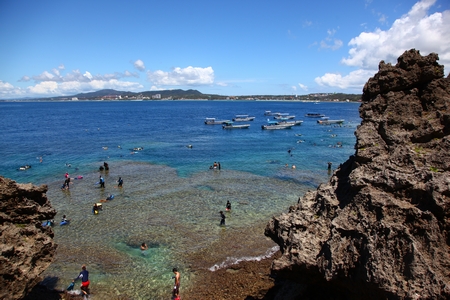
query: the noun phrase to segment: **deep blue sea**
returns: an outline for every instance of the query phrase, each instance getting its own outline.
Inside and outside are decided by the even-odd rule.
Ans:
[[[355,131],[360,122],[357,103],[319,102],[257,101],[73,101],[69,102],[0,102],[0,124],[2,131],[0,146],[0,174],[21,183],[48,184],[47,196],[58,212],[57,223],[64,213],[72,220],[69,226],[54,226],[55,238],[59,246],[55,260],[42,276],[59,277],[58,288],[65,288],[77,274],[81,264],[86,264],[91,273],[92,297],[96,299],[114,299],[120,297],[132,299],[169,299],[172,286],[172,267],[178,267],[182,274],[182,290],[195,282],[195,269],[213,270],[246,259],[259,259],[276,251],[275,243],[263,236],[264,228],[271,216],[283,213],[307,191],[328,180],[327,162],[331,162],[334,170],[354,153]],[[304,124],[284,130],[262,130],[261,126],[274,117],[263,115],[266,110],[294,115]],[[204,125],[204,118],[231,119],[239,113],[256,117],[248,129],[222,129],[221,125]],[[324,114],[332,119],[345,119],[344,125],[318,125],[316,119],[303,116],[311,112]],[[114,194],[114,199],[103,204],[103,210],[97,215],[91,214],[92,205],[110,194]],[[226,213],[226,227],[220,227],[219,211],[224,210],[227,199],[232,203],[232,211]],[[69,191],[60,189],[67,171],[72,179]],[[138,249],[143,241],[151,247],[144,254]],[[97,183],[101,174],[107,185],[101,189]],[[105,161],[109,164],[109,171],[98,171]],[[123,189],[116,186],[119,176],[124,179]],[[220,162],[221,169],[209,170],[215,162]],[[26,164],[32,168],[20,170]]]

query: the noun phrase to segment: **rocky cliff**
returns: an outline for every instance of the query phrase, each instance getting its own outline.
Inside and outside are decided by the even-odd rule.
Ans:
[[[362,121],[355,134],[357,138],[355,154],[335,171],[328,183],[320,185],[317,190],[306,193],[288,213],[273,218],[267,226],[265,234],[273,239],[281,247],[282,256],[273,262],[271,269],[278,281],[278,293],[276,299],[450,299],[450,91],[450,77],[444,78],[444,67],[438,64],[438,54],[422,56],[414,48],[400,56],[396,65],[380,63],[378,73],[367,82],[364,88],[360,110]]]
[[[53,231],[51,227],[43,227],[41,222],[54,218],[56,211],[50,205],[46,196],[47,186],[36,187],[31,184],[18,184],[12,180],[0,177],[0,276],[0,299],[22,299],[36,284],[43,279],[38,276],[51,264],[56,249],[56,245],[53,240]]]

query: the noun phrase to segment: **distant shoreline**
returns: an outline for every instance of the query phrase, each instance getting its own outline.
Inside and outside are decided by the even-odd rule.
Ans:
[[[131,100],[127,99],[94,99],[72,100],[62,100],[56,99],[52,100],[48,99],[21,99],[19,100],[7,99],[0,100],[0,104],[2,102],[7,103],[30,102],[94,102],[139,102],[143,101],[148,102],[164,102],[191,101],[208,102],[212,101],[229,102],[243,102],[247,101],[262,102],[290,102],[313,103],[361,103],[361,101],[346,101],[324,100],[304,100],[282,99],[239,99],[235,100],[229,99],[163,99],[159,100],[151,99],[135,99]]]

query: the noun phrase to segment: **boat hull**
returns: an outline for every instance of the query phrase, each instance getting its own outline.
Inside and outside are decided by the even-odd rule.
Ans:
[[[317,123],[323,125],[337,124],[341,124],[344,123],[344,120],[317,120]]]
[[[302,124],[304,122],[300,120],[296,120],[294,121],[282,121],[277,123],[280,125],[289,125],[298,126]]]
[[[304,117],[319,118],[325,117],[325,115],[324,114],[316,113],[308,113],[304,115],[306,116]]]
[[[271,124],[267,125],[263,125],[261,126],[263,130],[276,130],[289,129],[295,125],[291,124],[287,125],[274,124]]]
[[[225,129],[246,129],[250,127],[250,125],[248,124],[243,124],[239,125],[223,125],[222,128]]]
[[[203,122],[207,125],[220,125],[224,124],[228,122],[230,122],[230,120],[216,120],[212,118],[208,118]]]

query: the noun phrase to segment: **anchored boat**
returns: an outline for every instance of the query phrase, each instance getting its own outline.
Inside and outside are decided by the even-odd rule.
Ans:
[[[216,120],[216,118],[205,118],[205,119],[204,123],[208,125],[219,125],[224,124],[230,121],[231,120]]]
[[[221,126],[223,127],[221,128],[226,129],[245,129],[250,127],[250,124],[235,124],[232,122],[227,122]]]

